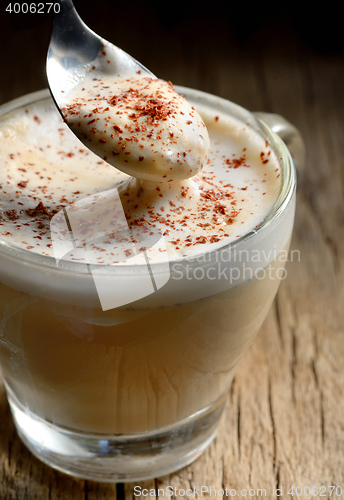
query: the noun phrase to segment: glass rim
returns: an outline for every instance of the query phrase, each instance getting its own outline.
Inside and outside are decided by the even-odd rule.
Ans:
[[[182,261],[191,262],[198,259],[205,254],[209,255],[208,262],[212,261],[211,254],[215,258],[219,252],[230,249],[235,249],[266,228],[281,215],[292,199],[296,188],[296,170],[289,150],[281,138],[268,127],[263,120],[241,106],[221,97],[196,89],[175,85],[175,89],[182,95],[189,94],[188,97],[199,97],[203,102],[207,102],[223,111],[228,112],[232,115],[236,113],[240,116],[240,121],[244,115],[250,121],[249,126],[255,125],[260,133],[266,138],[274,151],[280,164],[282,172],[282,185],[279,195],[270,211],[259,224],[239,238],[207,252],[201,252],[188,257],[180,257],[166,260],[170,265]],[[87,262],[78,262],[60,261],[57,267],[55,256],[43,255],[23,248],[11,243],[0,237],[0,252],[12,256],[18,257],[33,265],[37,264],[51,269],[53,267],[58,270],[79,273],[89,273]],[[51,98],[51,91],[47,88],[26,94],[0,105],[0,120],[6,114],[29,104]],[[109,267],[125,270],[132,266],[117,264]],[[150,262],[151,266],[167,265],[163,262]],[[95,264],[100,268],[105,264]],[[141,266],[135,263],[135,267]]]

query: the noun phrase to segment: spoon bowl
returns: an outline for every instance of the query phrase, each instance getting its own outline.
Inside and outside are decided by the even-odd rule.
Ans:
[[[59,13],[54,15],[52,34],[48,51],[46,67],[51,94],[65,122],[85,146],[105,161],[128,175],[148,181],[161,182],[168,182],[187,179],[197,174],[207,161],[210,146],[209,137],[204,122],[194,108],[180,95],[174,89],[172,84],[156,77],[145,67],[124,51],[100,37],[87,27],[77,13],[71,0],[58,0],[61,8]]]
[[[60,12],[54,14],[51,38],[47,56],[46,69],[49,87],[55,103],[63,116],[61,109],[68,101],[68,96],[71,90],[83,80],[90,78],[90,70],[96,64],[104,74],[125,78],[129,78],[139,73],[144,76],[156,77],[140,63],[124,51],[96,34],[84,23],[78,14],[71,0],[58,0],[60,7]]]

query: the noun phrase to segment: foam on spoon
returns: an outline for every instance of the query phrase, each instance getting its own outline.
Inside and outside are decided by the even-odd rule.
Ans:
[[[94,71],[86,78],[68,93],[62,112],[67,123],[84,144],[108,163],[127,174],[143,180],[158,182],[178,181],[189,178],[200,172],[208,158],[210,145],[207,129],[201,117],[185,98],[176,92],[172,84],[163,80],[145,76],[122,78],[104,75],[99,71]]]

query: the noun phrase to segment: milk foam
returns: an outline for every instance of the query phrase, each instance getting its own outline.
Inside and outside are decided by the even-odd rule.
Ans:
[[[243,121],[230,117],[219,108],[200,104],[194,105],[208,127],[211,144],[209,160],[200,173],[186,181],[156,184],[136,181],[112,167],[84,147],[64,124],[51,101],[44,100],[13,112],[1,120],[0,137],[3,145],[0,160],[1,171],[0,231],[3,241],[19,249],[28,250],[31,259],[49,266],[55,278],[46,283],[43,275],[39,287],[47,287],[44,292],[63,301],[72,300],[94,303],[94,285],[88,271],[77,265],[86,261],[76,252],[70,252],[65,261],[65,273],[56,268],[50,226],[54,218],[65,214],[88,197],[117,190],[131,231],[142,222],[144,227],[152,227],[163,236],[163,244],[146,249],[148,258],[154,263],[168,261],[183,262],[187,259],[201,257],[241,239],[247,233],[254,232],[271,210],[281,191],[282,177],[279,161],[266,140]],[[4,281],[11,285],[13,274],[20,273],[21,288],[31,292],[38,275],[30,275],[29,265],[17,271],[18,264],[14,262],[10,272],[10,255],[8,265],[3,271]],[[287,243],[283,228],[277,231],[271,226],[269,243],[265,238],[256,238],[254,247],[282,249]],[[181,282],[176,282],[171,287],[167,285],[161,289],[162,303],[185,300],[181,297]],[[206,294],[190,283],[183,287],[188,301]],[[93,250],[103,257],[110,247],[100,250],[103,241],[97,241]],[[104,260],[105,264],[119,262],[120,267],[131,262],[130,257],[126,260]],[[293,209],[291,205],[287,226],[292,225]],[[77,279],[71,279],[70,272],[74,269],[79,274]],[[110,229],[105,236],[108,243],[111,233]],[[271,238],[276,239],[276,244],[272,244]],[[128,280],[123,275],[123,284]],[[216,282],[210,286],[216,288]]]
[[[230,242],[243,235],[260,223],[271,209],[278,196],[281,184],[280,167],[276,156],[264,139],[236,120],[205,109],[200,110],[208,128],[211,139],[211,153],[207,164],[200,174],[182,182],[156,183],[135,180],[113,168],[82,146],[62,121],[53,106],[43,103],[26,107],[25,115],[20,111],[11,114],[3,123],[0,130],[2,144],[1,159],[1,197],[0,204],[1,222],[0,231],[4,239],[20,247],[46,255],[54,255],[51,243],[50,220],[52,215],[70,204],[78,204],[82,199],[117,187],[121,194],[122,204],[130,224],[143,217],[149,225],[157,225],[167,238],[170,258],[194,255]],[[44,207],[43,212],[35,211],[40,202]],[[201,238],[203,243],[197,243],[197,238]]]
[[[206,162],[209,154],[209,139],[206,127],[196,110],[180,95],[176,91],[170,82],[146,76],[137,75],[128,79],[105,75],[98,71],[90,69],[91,74],[68,93],[67,105],[61,108],[67,123],[86,146],[115,167],[129,175],[150,181],[165,182],[186,179],[197,174]]]

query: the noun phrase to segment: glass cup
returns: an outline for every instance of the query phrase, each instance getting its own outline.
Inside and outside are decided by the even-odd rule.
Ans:
[[[256,228],[233,243],[195,257],[165,263],[153,262],[147,268],[147,262],[104,267],[39,255],[14,246],[3,240],[0,245],[0,362],[8,399],[19,436],[32,453],[49,465],[69,474],[91,480],[121,482],[142,480],[167,474],[191,463],[214,439],[236,365],[254,338],[268,312],[284,273],[284,268],[293,226],[296,184],[295,167],[286,145],[272,129],[276,129],[294,148],[297,163],[302,164],[303,144],[299,132],[279,116],[259,113],[255,116],[242,108],[221,98],[191,89],[176,87],[196,108],[198,103],[231,115],[250,126],[267,140],[279,159],[283,176],[281,193],[269,214]],[[45,106],[54,108],[48,91],[44,90],[16,99],[0,108],[0,121],[14,110],[24,110],[30,104],[43,101]],[[100,287],[112,285],[121,292],[108,307],[100,307]],[[155,281],[154,293],[141,293],[148,278]],[[55,218],[55,236],[59,234],[59,224],[66,223],[61,215]],[[128,302],[126,296],[139,293]]]

